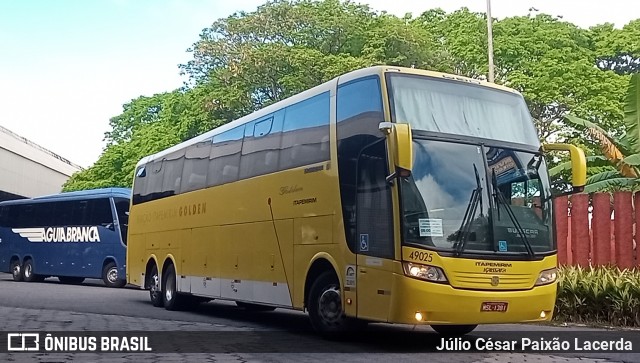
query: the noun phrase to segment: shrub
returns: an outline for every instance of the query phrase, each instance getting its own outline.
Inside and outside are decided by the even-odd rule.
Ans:
[[[572,266],[559,267],[559,281],[554,320],[568,322],[595,323],[619,326],[640,327],[640,270],[621,270],[616,267],[596,267],[584,268]]]

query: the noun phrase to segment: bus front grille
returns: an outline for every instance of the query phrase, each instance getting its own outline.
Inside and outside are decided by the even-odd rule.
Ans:
[[[533,287],[536,277],[532,274],[502,274],[480,273],[457,271],[453,271],[449,277],[451,285],[456,288],[494,290],[512,290],[529,289]]]

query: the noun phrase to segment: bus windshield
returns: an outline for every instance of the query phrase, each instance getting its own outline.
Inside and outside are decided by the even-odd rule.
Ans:
[[[420,130],[469,136],[539,146],[539,140],[523,97],[519,94],[464,82],[417,75],[411,75],[396,73],[389,73],[390,98],[393,122],[408,122],[414,130]]]
[[[401,186],[403,217],[403,241],[407,244],[419,245],[426,248],[462,253],[467,252],[494,253],[546,253],[555,249],[551,232],[551,208],[549,183],[544,160],[540,155],[506,149],[431,140],[414,139],[414,168],[410,177],[402,179]]]

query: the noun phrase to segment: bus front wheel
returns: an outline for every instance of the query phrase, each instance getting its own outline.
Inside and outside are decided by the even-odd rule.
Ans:
[[[160,288],[160,281],[157,266],[154,265],[152,268],[149,279],[150,298],[151,302],[154,307],[163,307],[164,302],[163,301],[162,292]]]
[[[431,325],[432,329],[433,329],[438,333],[442,335],[449,336],[462,336],[467,334],[473,331],[478,325]]]
[[[12,272],[13,279],[14,281],[19,282],[23,280],[22,270],[20,264],[19,260],[16,259],[11,262],[11,266],[10,268]]]
[[[315,330],[320,333],[326,335],[332,335],[344,332],[348,330],[349,321],[344,312],[338,279],[333,273],[328,271],[320,275],[313,284],[310,291],[308,303],[308,310],[311,323]]]
[[[124,286],[126,283],[126,281],[122,279],[119,279],[118,268],[114,262],[110,262],[104,266],[102,274],[103,281],[107,287],[119,288]]]

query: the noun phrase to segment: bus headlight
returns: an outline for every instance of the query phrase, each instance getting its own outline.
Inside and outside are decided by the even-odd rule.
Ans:
[[[535,286],[537,286],[549,284],[555,282],[557,278],[557,268],[551,268],[553,269],[548,269],[541,272],[535,284]]]
[[[427,265],[415,264],[417,263],[404,262],[403,265],[405,275],[416,278],[429,281],[436,282],[447,282],[447,279],[442,269],[438,267]]]

